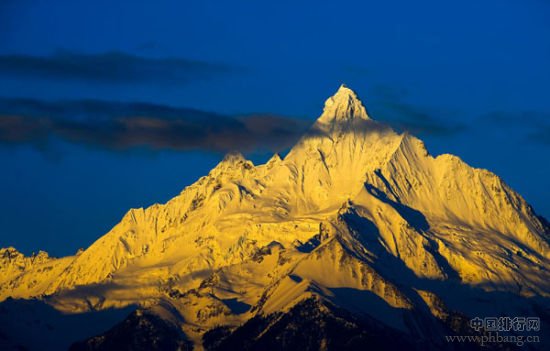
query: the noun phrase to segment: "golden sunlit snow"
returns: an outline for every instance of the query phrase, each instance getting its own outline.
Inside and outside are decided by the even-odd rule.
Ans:
[[[200,347],[200,336],[211,327],[218,325],[239,325],[254,315],[286,310],[312,294],[339,302],[337,288],[371,292],[383,302],[383,312],[395,328],[404,328],[397,318],[389,318],[393,313],[414,308],[416,301],[400,284],[429,281],[440,282],[454,281],[491,291],[505,291],[524,296],[548,296],[550,291],[549,249],[543,226],[528,204],[497,176],[483,169],[474,169],[453,155],[430,156],[421,140],[406,133],[400,134],[369,117],[363,105],[352,90],[343,86],[326,102],[323,114],[283,160],[276,154],[266,164],[256,166],[238,154],[230,154],[210,172],[165,204],[130,210],[114,228],[85,250],[71,257],[51,258],[44,252],[27,258],[12,248],[0,250],[0,299],[40,297],[61,311],[75,312],[136,304],[149,307],[165,318],[171,318],[170,308],[175,308],[185,321],[182,326],[187,335]],[[424,287],[416,286],[419,295],[429,306],[435,316],[442,313],[432,302],[440,299]],[[243,313],[236,313],[226,301],[235,301],[251,308]]]

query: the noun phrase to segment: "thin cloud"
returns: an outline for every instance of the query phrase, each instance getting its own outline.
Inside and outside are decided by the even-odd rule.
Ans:
[[[76,81],[109,84],[154,83],[176,83],[181,84],[196,79],[202,79],[217,75],[235,71],[235,68],[225,65],[179,58],[149,58],[116,51],[98,54],[85,54],[68,51],[59,51],[50,56],[10,55],[0,55],[0,75],[12,77],[64,81]]]
[[[0,143],[9,144],[34,144],[43,146],[53,139],[60,139],[69,142],[120,151],[136,149],[167,150],[205,150],[217,152],[240,151],[282,151],[293,145],[308,129],[311,122],[306,120],[266,114],[255,114],[243,116],[228,116],[199,110],[146,103],[127,103],[92,100],[49,102],[31,99],[0,98]],[[384,113],[391,118],[382,121],[400,129],[409,131],[416,134],[451,135],[463,131],[462,126],[444,124],[420,108],[394,100],[386,103],[386,107],[392,109],[393,114]],[[378,122],[354,127],[354,133],[359,130],[383,132],[389,128]],[[323,132],[309,129],[309,136]]]
[[[550,120],[550,113],[545,112],[531,111],[493,111],[488,113],[481,116],[482,121],[489,123],[498,123],[510,126],[521,126],[529,128],[538,127],[544,124]]]
[[[240,151],[281,151],[295,143],[308,127],[307,121],[280,116],[259,114],[247,116],[232,117],[198,110],[143,103],[125,103],[91,100],[60,102],[47,102],[28,99],[0,99],[0,142],[6,144],[46,144],[53,138],[64,140],[69,142],[120,151],[142,148],[156,150],[205,150],[217,152]]]
[[[522,136],[525,141],[536,144],[550,146],[550,113],[546,112],[530,111],[521,111],[517,112],[503,111],[494,111],[483,115],[479,117],[480,122],[493,126],[497,125],[501,128],[513,129],[515,134]]]
[[[414,134],[437,136],[450,136],[459,134],[463,132],[468,128],[464,125],[459,123],[450,123],[434,117],[435,113],[431,112],[429,109],[420,107],[415,105],[401,102],[385,103],[385,107],[389,109],[391,118],[393,118],[387,122],[397,129],[409,131]]]
[[[536,130],[531,132],[527,135],[527,140],[534,141],[534,142],[548,146],[550,146],[550,125],[540,127]]]
[[[443,137],[456,135],[462,133],[467,130],[467,126],[460,123],[441,119],[440,115],[450,115],[451,111],[439,111],[408,102],[407,99],[408,92],[404,89],[398,89],[385,85],[379,85],[372,88],[371,91],[377,97],[377,101],[383,113],[384,121],[399,130],[403,130],[408,131],[414,134]]]
[[[381,120],[389,124],[394,128],[401,131],[407,131],[413,134],[423,136],[448,137],[457,135],[463,133],[468,129],[466,125],[458,122],[451,122],[450,119],[442,119],[441,115],[451,115],[452,111],[441,109],[435,109],[417,105],[408,101],[409,93],[406,89],[384,84],[379,84],[371,87],[370,92],[373,96],[372,105],[377,107],[380,113]]]

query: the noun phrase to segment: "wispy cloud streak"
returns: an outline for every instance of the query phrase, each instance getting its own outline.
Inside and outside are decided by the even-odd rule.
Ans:
[[[513,130],[514,134],[523,137],[524,141],[540,145],[550,146],[550,113],[538,111],[494,111],[480,116],[480,122],[485,125],[496,126],[501,129],[507,130]]]
[[[408,94],[406,90],[402,89],[398,89],[387,85],[379,85],[372,88],[371,91],[375,97],[375,101],[381,110],[384,120],[398,130],[408,131],[414,134],[441,137],[445,137],[457,135],[464,132],[468,129],[466,125],[451,119],[445,119],[444,117],[450,114],[450,111],[425,107],[411,102],[407,98]]]
[[[116,51],[97,54],[86,54],[67,51],[59,51],[50,56],[10,55],[0,55],[0,75],[19,78],[28,78],[61,81],[75,81],[110,84],[153,83],[176,83],[181,84],[196,79],[202,79],[217,75],[231,72],[236,70],[236,68],[225,65],[179,58],[149,58]]]

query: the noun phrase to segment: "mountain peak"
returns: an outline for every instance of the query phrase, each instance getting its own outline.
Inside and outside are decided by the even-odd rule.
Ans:
[[[342,84],[334,95],[327,99],[325,102],[323,113],[319,119],[320,122],[329,124],[335,121],[339,121],[357,119],[369,120],[370,118],[367,113],[366,110],[361,101],[355,92],[344,84]]]
[[[223,160],[210,171],[209,174],[214,177],[223,176],[227,176],[228,174],[239,173],[250,170],[254,168],[254,164],[250,161],[245,159],[245,158],[241,153],[237,152],[230,152],[225,156]]]

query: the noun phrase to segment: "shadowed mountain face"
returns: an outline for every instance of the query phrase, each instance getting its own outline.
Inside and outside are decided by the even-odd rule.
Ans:
[[[183,351],[192,350],[192,346],[177,327],[152,314],[135,311],[122,322],[111,329],[102,335],[90,338],[85,341],[76,343],[70,347],[69,351],[97,351],[116,350],[143,351],[178,350]]]
[[[102,350],[124,347],[138,351],[143,344],[150,349],[195,349],[230,350],[239,345],[242,350],[298,349],[303,350],[346,350],[370,348],[465,349],[478,347],[480,343],[447,343],[445,335],[481,335],[468,327],[470,318],[500,316],[541,318],[542,330],[547,330],[550,287],[548,224],[537,216],[531,207],[497,176],[483,169],[473,169],[453,155],[431,156],[419,139],[407,134],[400,134],[371,119],[357,95],[344,85],[327,101],[322,115],[283,160],[276,154],[266,164],[256,166],[238,154],[230,154],[208,174],[165,204],[130,210],[118,225],[85,250],[67,258],[52,258],[43,252],[27,258],[12,248],[0,250],[0,298],[37,298],[65,313],[76,314],[138,304],[141,309],[102,335],[91,337],[73,346],[77,349]],[[528,345],[537,349],[548,345],[540,343]],[[514,346],[500,342],[500,350]]]
[[[276,313],[266,316],[256,316],[232,332],[222,329],[214,329],[206,333],[203,339],[205,348],[211,350],[319,350],[323,349],[354,350],[362,349],[367,345],[373,349],[381,349],[385,347],[392,349],[414,349],[418,345],[412,343],[400,332],[386,327],[374,321],[363,320],[356,318],[347,311],[330,308],[312,297],[297,304],[286,313]]]

